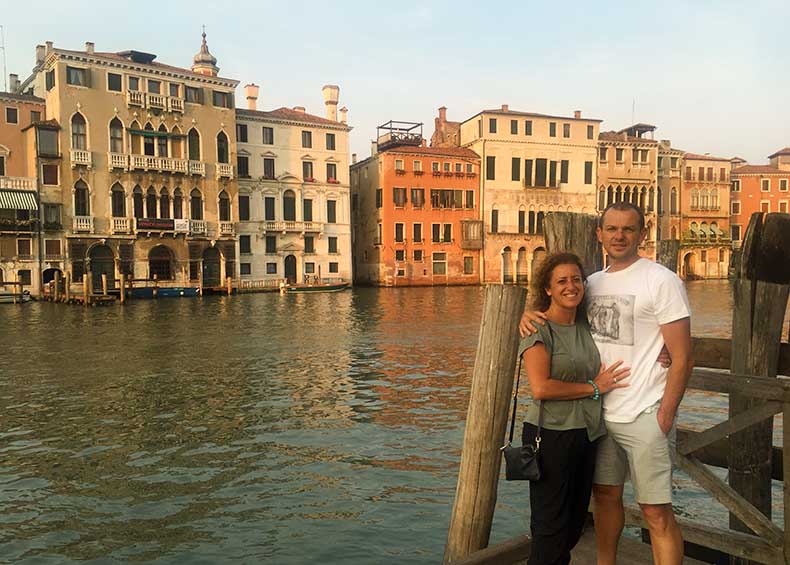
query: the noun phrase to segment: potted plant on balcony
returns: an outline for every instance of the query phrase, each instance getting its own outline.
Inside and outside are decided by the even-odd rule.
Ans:
[[[307,177],[303,180],[306,182],[310,182],[311,183],[316,182],[315,178],[313,177]]]

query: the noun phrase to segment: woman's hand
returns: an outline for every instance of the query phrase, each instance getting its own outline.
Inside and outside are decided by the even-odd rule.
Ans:
[[[618,361],[607,367],[602,363],[598,374],[593,381],[596,385],[601,395],[605,394],[614,389],[628,387],[630,384],[622,382],[630,376],[630,368],[620,368],[622,361]]]

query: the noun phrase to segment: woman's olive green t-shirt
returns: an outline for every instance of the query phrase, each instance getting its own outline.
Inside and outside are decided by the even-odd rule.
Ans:
[[[565,325],[547,321],[545,325],[538,325],[538,332],[522,339],[519,348],[519,356],[538,343],[543,343],[550,356],[550,378],[571,383],[584,383],[595,378],[600,370],[600,356],[589,330],[587,323],[580,321],[574,324]],[[602,413],[601,399],[595,400],[588,397],[574,400],[542,400],[544,412],[543,426],[548,429],[555,430],[587,429],[588,438],[592,441],[606,434]],[[533,400],[528,407],[525,420],[533,425],[538,426],[540,401]]]

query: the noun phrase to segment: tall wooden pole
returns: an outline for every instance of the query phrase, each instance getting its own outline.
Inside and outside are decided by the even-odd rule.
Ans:
[[[547,252],[551,253],[565,251],[574,253],[581,259],[587,275],[602,269],[603,263],[603,254],[602,247],[596,236],[596,231],[598,224],[598,217],[592,215],[567,212],[551,212],[546,215],[544,222],[544,230]]]
[[[743,243],[740,263],[736,272],[732,337],[731,372],[736,373],[772,377],[777,375],[782,326],[790,288],[790,215],[754,213],[751,218]],[[768,517],[771,518],[771,485],[773,420],[772,418],[730,436],[729,469],[729,483],[734,489]],[[731,393],[729,401],[729,418],[733,417],[757,405],[761,401]],[[746,532],[751,531],[731,513],[730,525],[733,529]],[[753,562],[738,558],[731,558],[731,563],[740,565]]]
[[[121,304],[125,304],[126,286],[126,276],[123,272],[121,273],[120,274],[120,294],[119,299]]]
[[[444,557],[444,564],[450,564],[488,545],[496,498],[501,458],[500,448],[504,442],[509,406],[514,381],[518,342],[518,324],[525,305],[526,290],[517,286],[490,285],[486,290],[477,351],[474,366],[456,494]]]

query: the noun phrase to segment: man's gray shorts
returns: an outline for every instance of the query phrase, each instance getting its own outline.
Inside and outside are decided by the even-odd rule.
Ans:
[[[656,404],[644,411],[632,422],[626,423],[606,422],[608,434],[599,442],[594,479],[594,484],[618,486],[623,485],[630,474],[634,489],[636,502],[642,504],[671,504],[672,482],[672,466],[671,453],[675,446],[675,430],[674,426],[668,435],[663,434],[658,424]]]

